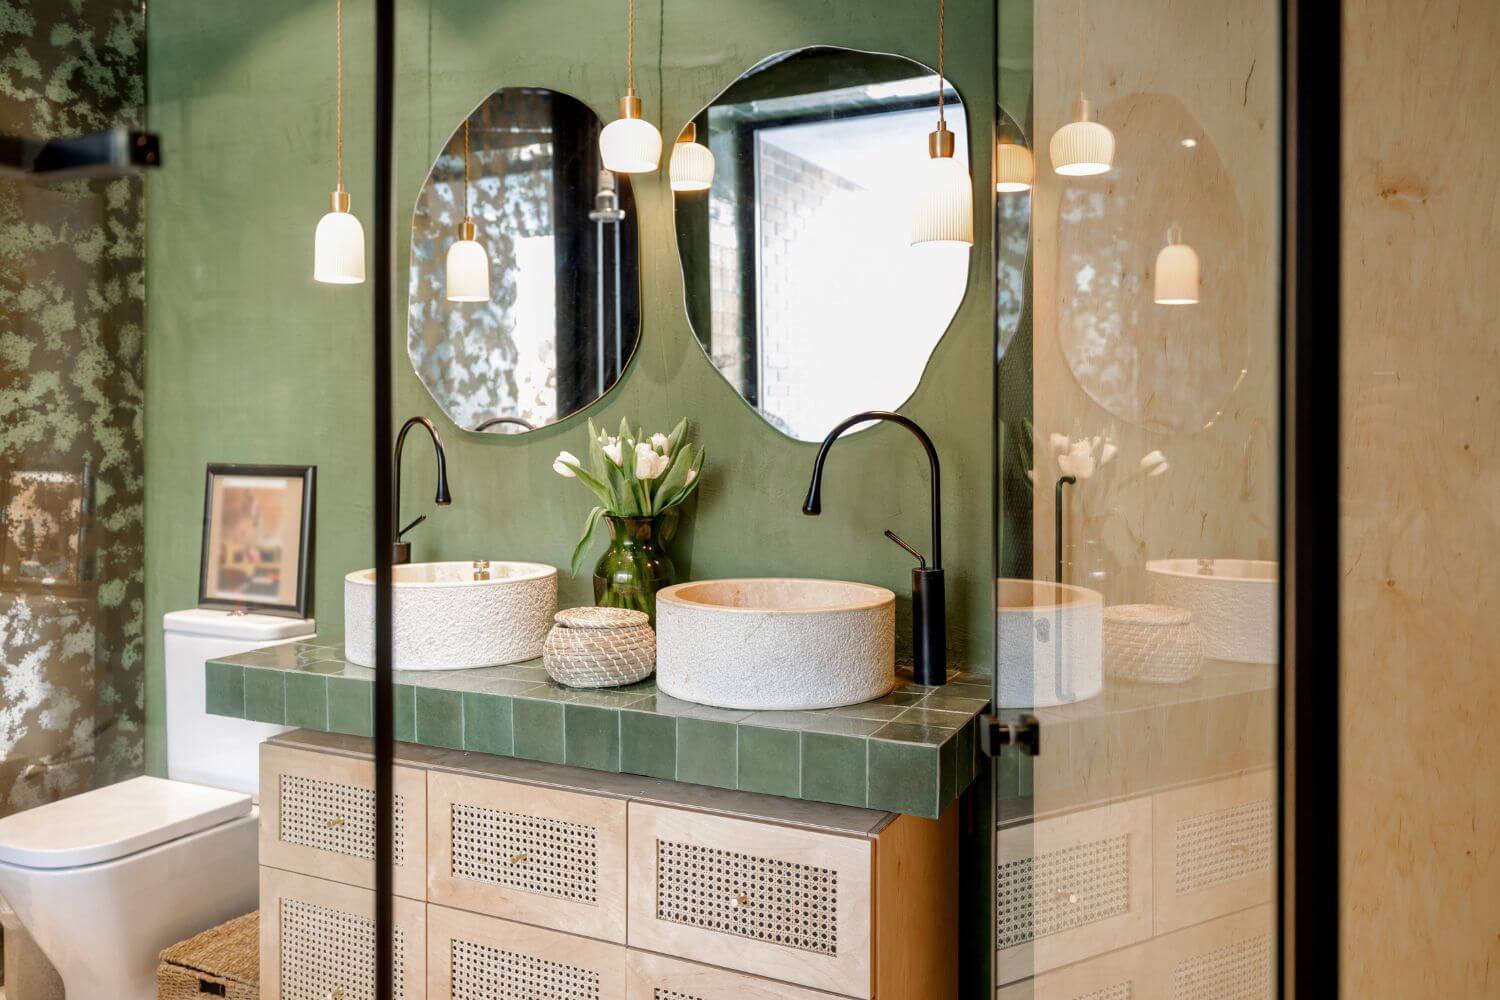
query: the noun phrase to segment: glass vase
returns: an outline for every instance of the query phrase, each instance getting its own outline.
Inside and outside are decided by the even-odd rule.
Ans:
[[[676,581],[676,569],[666,548],[676,525],[676,510],[652,517],[603,516],[610,534],[610,545],[594,568],[593,587],[596,605],[644,611],[655,625],[655,593]]]

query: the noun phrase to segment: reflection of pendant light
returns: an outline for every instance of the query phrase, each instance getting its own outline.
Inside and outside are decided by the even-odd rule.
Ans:
[[[996,191],[1000,193],[1016,193],[1029,191],[1032,186],[1034,171],[1034,161],[1030,149],[1018,143],[1002,140],[996,146]]]
[[[448,300],[459,302],[489,301],[489,262],[484,247],[475,240],[475,226],[470,215],[469,176],[470,151],[469,146],[470,123],[467,117],[464,124],[464,181],[463,190],[465,216],[459,231],[460,238],[449,247],[446,258],[446,296]]]
[[[913,246],[939,244],[973,246],[973,220],[972,187],[966,165],[955,158],[955,138],[946,126],[944,96],[945,0],[939,0],[938,45],[938,128],[929,135],[928,148],[929,156],[916,180],[916,191],[911,222],[911,242]]]
[[[363,229],[357,218],[349,211],[350,199],[342,184],[342,159],[343,147],[342,124],[343,99],[342,76],[342,21],[341,0],[336,0],[337,59],[336,139],[337,157],[337,183],[331,198],[331,210],[320,219],[315,232],[314,280],[325,283],[344,284],[362,283],[365,279],[365,258]]]
[[[1168,244],[1159,253],[1156,260],[1154,302],[1163,305],[1180,305],[1197,304],[1199,300],[1199,282],[1200,268],[1198,256],[1193,248],[1182,242],[1181,227],[1174,225],[1168,232]]]
[[[1055,171],[1064,176],[1086,176],[1104,173],[1111,169],[1115,146],[1114,136],[1107,127],[1090,119],[1090,105],[1084,94],[1084,51],[1083,0],[1079,0],[1079,22],[1078,99],[1074,106],[1074,121],[1057,130],[1052,137],[1049,146],[1050,157]]]
[[[696,141],[696,123],[690,121],[675,142],[669,166],[670,184],[673,191],[687,192],[708,190],[712,184],[715,167],[714,156],[710,149]]]
[[[652,172],[658,168],[661,149],[661,136],[655,127],[641,117],[641,101],[635,93],[633,67],[634,35],[634,0],[628,0],[627,35],[627,93],[620,100],[621,117],[605,126],[600,135],[599,142],[601,158],[605,168],[615,172],[631,174]]]

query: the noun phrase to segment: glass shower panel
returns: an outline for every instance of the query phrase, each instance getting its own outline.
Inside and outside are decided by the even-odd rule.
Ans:
[[[1046,4],[1000,0],[996,190],[997,462],[996,702],[1000,718],[1039,735],[1035,757],[1007,748],[996,768],[994,967],[1000,997],[1269,997],[1275,989],[1278,783],[1279,583],[1281,300],[1280,4],[1273,2],[1176,5],[1156,0]],[[1032,185],[1015,184],[1025,157],[1007,144],[1033,153]]]

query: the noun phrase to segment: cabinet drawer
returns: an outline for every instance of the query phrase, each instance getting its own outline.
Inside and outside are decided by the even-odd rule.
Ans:
[[[299,1000],[332,996],[347,1000],[374,1000],[374,924],[375,898],[374,891],[263,866],[260,872],[260,987],[262,1000]],[[394,994],[397,1000],[419,1000],[424,996],[425,982],[426,907],[420,902],[394,896]]]
[[[626,939],[626,808],[625,801],[506,781],[432,772],[428,777],[429,898],[432,902],[621,943]]]
[[[997,975],[1002,984],[1146,939],[1152,934],[1151,800],[1143,798],[1002,829],[996,839]]]
[[[634,803],[629,806],[630,837],[629,944],[637,947],[860,998],[872,994],[872,844],[867,840]]]
[[[625,950],[622,946],[430,904],[428,908],[428,998],[436,1000],[625,1000]]]
[[[828,1000],[827,993],[816,993],[795,986],[641,951],[630,950],[627,957],[628,971],[628,1000]]]
[[[374,888],[374,765],[369,760],[263,745],[260,758],[261,803],[259,849],[262,864],[367,888]],[[425,771],[395,767],[394,823],[395,893],[414,899],[425,899],[426,842],[425,825]]]
[[[1273,772],[1267,770],[1157,794],[1154,798],[1155,887],[1153,892],[1156,933],[1160,934],[1272,900],[1277,830]]]

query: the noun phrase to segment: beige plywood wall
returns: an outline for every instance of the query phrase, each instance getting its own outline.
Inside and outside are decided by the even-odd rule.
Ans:
[[[1342,487],[1343,995],[1350,997],[1500,997],[1500,640],[1495,603],[1500,602],[1500,173],[1500,58],[1500,5],[1493,0],[1349,0],[1345,3]]]

